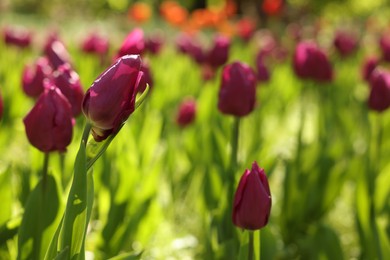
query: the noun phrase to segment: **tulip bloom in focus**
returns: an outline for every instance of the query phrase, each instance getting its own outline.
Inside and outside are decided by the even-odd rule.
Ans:
[[[52,74],[52,69],[47,58],[45,57],[40,57],[33,66],[25,66],[22,76],[22,84],[23,90],[26,95],[31,97],[36,98],[43,92],[44,88],[44,80],[48,78]]]
[[[96,141],[104,141],[110,134],[114,134],[119,130],[121,126],[135,109],[135,100],[138,88],[143,87],[141,85],[145,83],[141,69],[141,60],[139,55],[125,55],[119,59],[96,79],[92,85],[87,91],[82,102],[82,111],[92,125],[92,132],[93,136]]]
[[[183,127],[187,126],[192,123],[195,119],[196,113],[196,104],[195,100],[191,99],[186,99],[188,100],[184,100],[180,105],[176,118],[176,122],[179,126]]]
[[[299,43],[296,47],[293,59],[293,65],[295,73],[297,76],[303,79],[311,79],[320,82],[327,82],[331,81],[333,77],[333,73],[332,68],[327,56],[323,51],[318,48],[316,44],[312,42],[306,41]]]
[[[72,137],[73,118],[72,117],[71,105],[58,88],[53,85],[48,81],[44,82],[46,84],[44,92],[39,97],[35,105],[23,120],[27,136],[30,143],[39,150],[46,153],[53,151],[58,151],[62,152],[66,151],[66,147],[70,144]]]
[[[222,79],[219,94],[218,108],[222,113],[236,116],[241,117],[247,115],[253,111],[255,105],[256,97],[256,75],[252,68],[250,68],[247,64],[240,62],[235,62],[224,66],[222,73]]]
[[[70,103],[72,108],[72,113],[74,117],[78,116],[81,112],[81,105],[83,98],[84,94],[78,74],[71,68],[70,64],[65,63],[58,68],[53,74],[53,78],[52,79],[54,83],[61,91],[63,93]]]
[[[368,101],[369,108],[378,112],[382,112],[390,107],[390,72],[382,69],[377,69],[373,71],[373,72],[370,78],[370,93]]]
[[[256,162],[254,162],[250,171],[247,169],[242,176],[238,185],[234,198],[232,218],[234,225],[243,229],[254,230],[260,229],[266,225],[267,225],[270,213],[272,203],[270,190],[267,178],[265,174],[264,169],[260,168]]]

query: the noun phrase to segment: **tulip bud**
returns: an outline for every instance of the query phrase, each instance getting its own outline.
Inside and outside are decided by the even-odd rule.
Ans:
[[[383,60],[390,62],[390,36],[386,34],[383,34],[380,39],[379,43],[382,53]]]
[[[256,75],[254,71],[246,64],[241,62],[235,62],[224,66],[222,73],[222,79],[219,94],[218,108],[222,113],[236,116],[240,117],[248,114],[254,109],[256,98]]]
[[[51,65],[54,69],[56,69],[61,65],[66,63],[70,63],[70,55],[67,50],[63,43],[61,41],[54,39],[50,39],[50,41],[45,47],[44,53],[48,58]]]
[[[243,229],[254,230],[260,229],[265,226],[268,222],[272,203],[270,190],[267,178],[265,174],[264,169],[260,168],[255,161],[250,172],[247,168],[242,176],[238,185],[234,198],[233,212],[232,215],[233,224]]]
[[[158,34],[155,34],[148,37],[145,43],[146,48],[150,53],[154,54],[158,54],[161,50],[164,44],[164,39],[162,35]]]
[[[220,66],[221,66],[227,62],[228,58],[230,43],[230,39],[224,36],[220,35],[214,39],[214,44],[213,46],[208,53],[207,61],[212,67],[216,68]]]
[[[39,150],[43,152],[59,151],[62,152],[66,151],[66,147],[70,144],[72,137],[72,126],[73,128],[71,106],[66,98],[59,89],[47,81],[45,81],[47,85],[43,93],[39,97],[32,109],[23,120],[27,136],[30,143]]]
[[[371,75],[374,70],[378,65],[379,64],[379,60],[375,57],[369,57],[364,60],[361,73],[362,73],[362,76],[365,81],[369,81]]]
[[[257,56],[256,59],[257,76],[257,80],[260,82],[268,82],[270,78],[270,75],[268,69],[265,65],[263,60],[264,60],[262,52],[260,51]]]
[[[382,69],[377,69],[373,71],[373,72],[370,78],[370,93],[368,103],[369,108],[378,112],[382,112],[390,107],[390,72]]]
[[[92,125],[92,132],[93,136],[96,141],[103,141],[111,134],[116,133],[134,110],[135,108],[135,100],[138,87],[143,81],[143,73],[141,70],[141,60],[139,55],[126,55],[116,60],[116,62],[98,77],[87,91],[82,102],[82,111]]]
[[[26,48],[30,46],[31,45],[32,37],[32,33],[24,29],[5,28],[4,33],[3,31],[4,37],[4,41],[7,45],[11,45],[16,46],[22,48]]]
[[[145,91],[146,87],[147,84],[150,88],[149,91],[153,88],[153,79],[149,64],[146,60],[143,60],[142,64],[141,65],[141,70],[143,73],[143,79],[140,83],[137,91],[138,93],[142,93]]]
[[[82,51],[86,53],[90,53],[99,55],[103,55],[107,54],[109,48],[109,44],[108,39],[98,35],[98,34],[93,33],[88,36],[83,42],[81,46]]]
[[[349,33],[343,32],[337,32],[334,39],[333,43],[335,47],[339,54],[343,57],[345,57],[352,54],[356,51],[358,46],[358,42],[355,36]]]
[[[199,64],[203,63],[205,61],[206,57],[201,45],[194,36],[191,36],[187,34],[182,34],[177,38],[176,42],[177,48],[180,52],[188,55],[195,61]]]
[[[331,65],[326,55],[323,51],[319,49],[315,43],[311,42],[300,42],[296,47],[293,59],[294,70],[297,76],[303,79],[310,79],[315,80],[321,82],[327,82],[332,80],[333,74]]]
[[[52,79],[54,83],[61,91],[71,104],[72,109],[72,113],[74,117],[78,116],[81,112],[81,105],[83,98],[84,94],[78,74],[71,68],[70,64],[66,63],[58,67],[58,69],[53,73],[53,77]]]
[[[52,68],[50,67],[48,59],[45,57],[40,57],[33,66],[34,67],[29,66],[25,66],[22,77],[22,84],[23,90],[27,96],[35,98],[39,96],[43,92],[44,88],[44,80],[48,78],[52,72]]]
[[[134,54],[142,55],[145,49],[145,44],[144,33],[142,29],[137,28],[128,34],[119,50],[117,57],[120,57],[125,55]]]
[[[179,126],[184,127],[188,126],[190,124],[194,121],[196,114],[196,104],[195,100],[191,99],[186,99],[188,100],[184,100],[180,105],[176,118],[176,122]]]

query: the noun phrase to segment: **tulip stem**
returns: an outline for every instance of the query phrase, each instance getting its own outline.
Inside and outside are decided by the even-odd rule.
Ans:
[[[248,231],[249,236],[248,251],[248,260],[253,260],[254,252],[254,231]]]
[[[44,159],[42,171],[42,187],[44,193],[46,189],[47,178],[48,172],[49,156],[49,153],[47,152],[45,153],[44,154]]]
[[[84,128],[84,130],[82,136],[81,142],[86,148],[86,146],[90,132],[91,128],[91,124],[87,122]]]
[[[233,125],[232,131],[231,148],[232,146],[231,154],[231,158],[230,163],[232,174],[232,180],[234,184],[235,177],[234,179],[234,175],[237,165],[238,149],[239,129],[240,119],[239,117],[235,117]]]

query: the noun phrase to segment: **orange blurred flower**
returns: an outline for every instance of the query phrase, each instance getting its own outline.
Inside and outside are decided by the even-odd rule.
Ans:
[[[128,13],[128,17],[133,20],[139,23],[143,23],[149,20],[152,14],[152,12],[151,8],[147,3],[141,2],[136,2],[129,8]]]
[[[283,6],[283,0],[264,0],[262,4],[262,10],[268,15],[273,16],[271,15],[276,15],[280,14],[281,11]]]
[[[163,18],[169,23],[173,25],[178,26],[183,25],[187,19],[188,15],[188,14],[187,10],[174,1],[165,1],[161,4],[160,9],[160,13]]]

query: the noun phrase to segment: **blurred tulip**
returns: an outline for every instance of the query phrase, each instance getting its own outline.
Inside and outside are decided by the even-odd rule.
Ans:
[[[133,20],[139,23],[143,23],[149,20],[152,14],[152,12],[151,8],[147,3],[141,2],[135,2],[130,8],[128,12],[128,17]]]
[[[247,115],[253,111],[255,105],[256,97],[256,75],[254,71],[247,64],[240,62],[234,62],[224,66],[222,73],[222,79],[219,94],[218,108],[222,113],[232,115],[239,117]]]
[[[82,102],[82,111],[92,125],[92,132],[93,136],[96,141],[104,141],[109,135],[118,132],[120,127],[135,109],[135,101],[137,90],[144,81],[141,69],[141,60],[139,55],[126,55],[116,60],[116,62],[98,77],[87,91]]]
[[[390,107],[390,72],[382,69],[375,69],[372,73],[369,81],[370,87],[370,93],[368,103],[369,108],[378,112],[382,112]]]
[[[343,57],[345,57],[352,54],[356,52],[358,45],[358,41],[356,37],[353,34],[340,31],[336,33],[333,43],[338,53]]]
[[[323,51],[318,48],[316,44],[312,42],[305,41],[300,43],[296,46],[294,55],[293,60],[293,65],[295,73],[297,76],[303,79],[311,79],[320,82],[326,82],[331,81],[333,77],[333,73],[332,68],[327,56]]]
[[[175,26],[179,26],[184,24],[188,17],[188,13],[186,9],[185,9],[176,2],[174,1],[165,1],[161,4],[160,9],[160,13],[163,18],[170,24]]]
[[[383,60],[390,62],[390,35],[387,34],[383,34],[380,39],[379,43],[382,53]]]
[[[185,99],[180,105],[176,118],[176,123],[181,127],[185,127],[189,125],[195,120],[196,114],[196,104],[195,100],[191,99]]]
[[[90,53],[95,54],[102,56],[106,55],[108,53],[109,47],[109,42],[107,38],[100,36],[96,33],[92,33],[86,38],[84,40],[81,46],[82,51],[86,53]]]
[[[32,41],[32,33],[25,29],[17,28],[12,28],[8,27],[4,29],[3,34],[5,44],[10,45],[16,46],[21,48],[25,48],[30,46]]]
[[[362,76],[365,81],[369,81],[371,75],[375,68],[378,66],[379,62],[378,58],[374,57],[368,57],[364,60],[362,68]]]
[[[176,40],[176,45],[179,51],[183,53],[187,54],[192,58],[198,63],[200,64],[204,62],[206,58],[206,55],[201,45],[196,39],[194,36],[191,36],[187,34],[181,34]]]
[[[212,47],[209,51],[207,55],[207,63],[212,67],[216,68],[221,66],[227,62],[229,53],[230,43],[230,39],[226,37],[221,35],[217,35],[214,39],[214,42]]]
[[[127,35],[118,52],[117,58],[118,58],[125,55],[137,54],[142,55],[145,50],[145,41],[144,34],[143,30],[139,28],[136,28]]]
[[[265,66],[263,56],[261,52],[260,51],[256,57],[257,78],[257,80],[260,82],[268,82],[270,78],[270,74],[268,68]]]
[[[51,66],[56,70],[61,65],[66,63],[70,63],[70,55],[67,50],[65,46],[61,41],[57,40],[54,39],[45,46],[44,52],[47,57],[49,61]]]
[[[164,39],[163,36],[157,33],[154,34],[149,36],[146,40],[145,44],[148,51],[153,54],[158,54],[161,50],[164,43]]]
[[[146,84],[148,84],[150,89],[149,88],[149,92],[153,87],[153,83],[154,84],[152,75],[149,64],[146,60],[143,60],[141,67],[141,71],[143,72],[143,79],[142,77],[143,82],[140,82],[137,92],[139,93],[143,93],[144,92],[146,88]]]
[[[262,9],[266,15],[273,16],[278,15],[281,13],[283,6],[283,0],[263,0],[262,3]]]
[[[61,65],[57,70],[53,72],[53,77],[52,79],[54,83],[61,91],[71,104],[73,117],[77,117],[81,112],[81,105],[83,98],[84,94],[82,86],[78,74],[71,68],[70,64],[66,63]]]
[[[30,143],[39,150],[46,153],[53,151],[58,151],[62,152],[66,151],[66,147],[70,144],[72,137],[72,119],[71,105],[59,89],[47,81],[45,81],[47,85],[43,93],[39,97],[32,109],[23,120],[27,136]]]
[[[40,57],[35,63],[34,65],[30,66],[25,66],[23,71],[22,78],[22,84],[23,90],[26,95],[31,97],[36,98],[43,92],[44,88],[44,80],[50,77],[52,70],[46,57]]]
[[[234,198],[233,212],[232,215],[233,224],[241,228],[249,230],[257,230],[267,225],[270,213],[272,203],[270,190],[267,178],[265,174],[264,169],[260,168],[256,162],[254,162],[250,171],[247,169],[242,176],[238,185]]]
[[[255,22],[248,18],[242,18],[237,24],[237,33],[240,38],[246,42],[249,42],[251,38],[252,38],[254,34],[256,29],[256,25]]]

